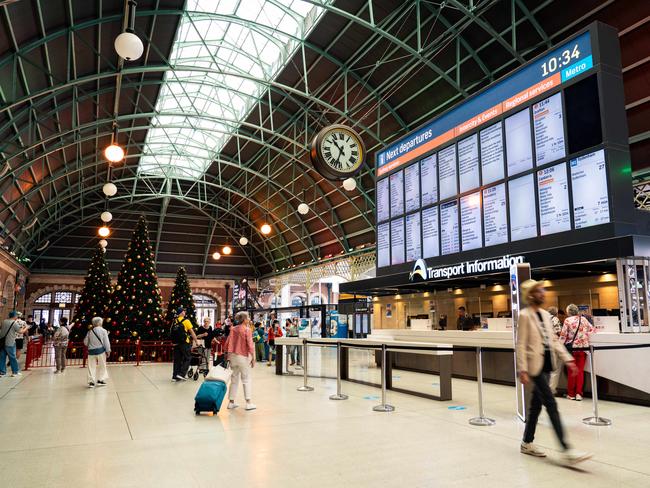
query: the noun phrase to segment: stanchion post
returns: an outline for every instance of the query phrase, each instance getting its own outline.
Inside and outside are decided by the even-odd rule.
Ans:
[[[593,345],[589,345],[589,355],[591,384],[592,394],[593,416],[582,419],[584,424],[598,426],[607,426],[612,424],[611,420],[599,416],[598,405],[597,378],[596,379],[594,356],[594,350]]]
[[[303,385],[297,388],[298,391],[312,391],[315,389],[307,384],[308,378],[308,368],[307,345],[307,340],[303,338],[303,346],[302,344],[303,352]]]
[[[395,407],[391,405],[386,403],[386,383],[387,359],[386,344],[382,344],[382,350],[381,377],[382,403],[374,407],[373,406],[373,410],[379,412],[391,412],[395,410]]]
[[[330,396],[330,400],[344,400],[348,399],[348,396],[342,393],[341,389],[342,387],[342,351],[341,342],[337,340],[337,393]]]
[[[483,395],[482,388],[483,382],[482,359],[482,348],[477,346],[476,358],[477,376],[479,411],[479,416],[470,419],[469,422],[471,425],[482,426],[490,426],[496,424],[495,420],[485,416],[483,406]]]

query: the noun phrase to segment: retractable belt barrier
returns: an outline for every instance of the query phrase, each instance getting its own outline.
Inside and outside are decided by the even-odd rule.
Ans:
[[[303,358],[304,363],[303,386],[299,387],[297,391],[313,391],[314,387],[308,386],[307,357],[307,349],[308,345],[323,347],[332,347],[336,344],[337,352],[337,394],[329,396],[331,400],[343,400],[349,398],[341,392],[341,351],[343,347],[347,348],[381,350],[382,355],[381,368],[381,378],[382,404],[373,407],[373,411],[391,412],[396,408],[386,402],[386,365],[387,351],[427,351],[450,352],[476,352],[479,416],[470,419],[468,423],[478,426],[490,426],[496,424],[495,420],[485,416],[483,405],[483,376],[482,357],[483,349],[487,349],[491,352],[512,352],[514,348],[509,348],[485,346],[472,347],[468,346],[430,346],[371,344],[364,344],[342,340],[330,343],[313,340],[303,339]],[[589,353],[593,416],[582,419],[584,424],[598,426],[608,426],[612,424],[611,420],[599,416],[598,403],[598,393],[595,369],[594,352],[600,350],[618,350],[648,348],[650,344],[628,344],[624,345],[592,346],[580,348],[574,347],[572,351],[583,351]]]

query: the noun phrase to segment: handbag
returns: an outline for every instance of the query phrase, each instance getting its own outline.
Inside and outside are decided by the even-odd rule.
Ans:
[[[578,325],[575,332],[573,337],[570,342],[566,342],[564,345],[567,351],[571,354],[573,354],[573,344],[576,338],[579,331],[581,325],[582,317],[579,317]]]
[[[219,365],[212,367],[204,379],[206,381],[218,381],[222,382],[226,384],[230,381],[232,374],[232,370],[228,361],[227,363],[226,361],[225,366]]]
[[[0,349],[4,349],[6,344],[6,338],[9,333],[13,328],[16,322],[15,319],[7,331],[4,335],[4,336],[0,338]]]

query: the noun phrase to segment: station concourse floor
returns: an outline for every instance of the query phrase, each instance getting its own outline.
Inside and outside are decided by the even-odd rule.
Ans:
[[[547,459],[534,458],[518,453],[523,426],[514,416],[514,391],[511,387],[485,384],[485,412],[498,421],[494,427],[469,426],[468,419],[477,414],[476,382],[453,379],[454,401],[441,402],[389,391],[387,400],[397,408],[393,413],[372,412],[380,396],[380,389],[343,381],[343,391],[351,397],[346,401],[331,401],[327,397],[336,391],[336,381],[328,378],[309,378],[314,392],[297,392],[302,376],[275,376],[273,369],[259,364],[253,371],[255,412],[222,409],[217,417],[194,416],[193,397],[200,382],[171,383],[169,363],[136,367],[129,365],[109,366],[110,382],[106,388],[87,389],[85,369],[70,367],[64,375],[53,375],[51,368],[26,371],[22,377],[0,379],[0,486],[8,488],[73,487],[317,487],[561,487],[650,487],[650,408],[601,401],[601,415],[613,419],[612,427],[589,427],[580,421],[591,413],[591,403],[558,399],[562,417],[574,447],[594,452],[595,458],[570,469],[559,464],[557,447],[545,412],[541,417],[536,442],[550,451]],[[394,381],[435,388],[437,377],[394,370]],[[379,375],[370,358],[355,357],[350,372],[371,379]],[[309,369],[319,373],[333,371],[333,354],[326,354]]]

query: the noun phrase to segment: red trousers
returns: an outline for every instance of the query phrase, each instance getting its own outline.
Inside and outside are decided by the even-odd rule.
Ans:
[[[586,351],[576,351],[572,353],[575,360],[575,364],[578,371],[574,374],[569,373],[568,378],[568,385],[567,390],[568,396],[573,397],[577,395],[583,396],[584,374],[584,370],[586,359]]]

